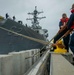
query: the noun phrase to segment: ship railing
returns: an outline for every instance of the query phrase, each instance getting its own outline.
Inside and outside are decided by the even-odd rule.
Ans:
[[[49,71],[50,65],[49,66],[50,63],[49,58],[50,60],[49,56],[50,58],[49,51],[46,51],[38,60],[35,64],[34,62],[34,65],[23,75],[49,75]]]
[[[34,64],[24,75],[73,75],[74,73],[74,66],[72,65],[73,59],[72,60],[73,57],[71,53],[61,54],[62,53],[58,54],[60,53],[49,52],[51,51],[46,51],[46,52],[43,56],[39,58],[37,62],[35,63]]]

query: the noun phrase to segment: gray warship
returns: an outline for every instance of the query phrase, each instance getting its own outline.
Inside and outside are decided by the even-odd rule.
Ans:
[[[32,24],[30,27],[26,24],[27,25],[23,25],[21,21],[19,21],[17,22],[12,19],[8,18],[9,19],[5,19],[1,17],[0,18],[0,54],[6,54],[10,52],[14,52],[15,51],[16,52],[24,50],[37,49],[39,49],[43,47],[45,45],[42,43],[34,40],[38,39],[37,40],[47,41],[48,34],[48,30],[46,29],[41,29],[43,28],[39,25],[39,21],[37,20],[42,19],[47,17],[39,17],[37,16],[41,13],[43,13],[43,10],[42,12],[38,12],[37,10],[37,6],[35,6],[35,10],[31,13],[27,13],[30,15],[33,15],[33,18],[27,18],[27,20],[31,20]]]

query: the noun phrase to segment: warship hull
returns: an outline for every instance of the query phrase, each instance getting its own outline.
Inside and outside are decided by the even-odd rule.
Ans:
[[[16,51],[16,52],[24,50],[37,49],[39,49],[43,47],[44,45],[38,42],[25,38],[21,36],[15,34],[2,29],[0,29],[0,54],[6,54],[10,52]],[[6,28],[7,29],[18,33],[24,35],[38,39],[43,40],[45,40],[44,37],[31,29],[30,28],[18,23],[19,22],[16,22],[10,19],[6,19],[8,20],[5,20],[0,23],[0,27]]]

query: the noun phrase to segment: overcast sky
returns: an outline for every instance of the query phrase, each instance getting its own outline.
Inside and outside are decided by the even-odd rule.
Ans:
[[[31,22],[30,21],[26,21],[26,18],[30,17],[32,17],[27,14],[28,12],[32,12],[34,9],[36,5],[38,10],[39,11],[44,11],[44,13],[40,14],[39,17],[42,16],[46,16],[46,18],[41,20],[40,21],[40,27],[41,25],[43,29],[48,29],[49,33],[48,31],[49,35],[49,39],[51,39],[57,32],[59,28],[58,26],[62,13],[66,13],[68,16],[69,17],[71,13],[70,12],[71,5],[74,3],[74,0],[0,0],[0,15],[4,17],[5,17],[5,14],[8,13],[12,19],[12,16],[16,15],[14,16],[16,16],[16,20],[22,20],[24,24],[28,23],[26,24],[31,25]]]

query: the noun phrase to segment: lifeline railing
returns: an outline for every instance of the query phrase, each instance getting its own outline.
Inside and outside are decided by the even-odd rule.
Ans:
[[[50,61],[49,56],[50,58],[49,51],[48,49],[38,60],[34,63],[31,67],[24,75],[49,75],[49,73],[50,69],[49,71],[50,65]]]

